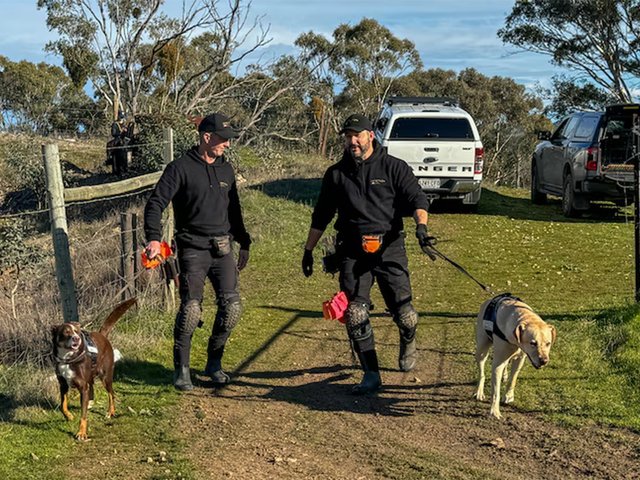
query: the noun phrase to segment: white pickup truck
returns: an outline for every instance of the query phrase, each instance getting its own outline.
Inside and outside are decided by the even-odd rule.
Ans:
[[[389,97],[376,118],[374,125],[376,139],[382,146],[387,148],[388,153],[405,161],[411,166],[422,188],[430,199],[460,199],[463,204],[474,206],[480,201],[483,160],[483,148],[476,125],[469,113],[459,108],[456,100],[449,98],[417,97]]]

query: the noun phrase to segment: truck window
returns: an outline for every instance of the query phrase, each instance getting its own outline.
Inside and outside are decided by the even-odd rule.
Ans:
[[[551,140],[555,140],[559,138],[564,135],[563,131],[564,132],[568,123],[569,119],[570,118],[566,118],[560,122],[556,127],[556,128],[553,132],[551,138]]]
[[[562,129],[561,134],[564,138],[570,138],[578,123],[581,119],[581,117],[579,116],[573,116],[566,125],[565,128]]]
[[[588,140],[592,139],[594,135],[599,122],[600,116],[584,116],[578,126],[575,132],[574,137],[579,140]]]
[[[474,135],[468,120],[465,118],[442,118],[408,117],[396,119],[390,133],[389,140],[411,140],[415,139],[448,140],[452,139],[459,140],[474,140]]]

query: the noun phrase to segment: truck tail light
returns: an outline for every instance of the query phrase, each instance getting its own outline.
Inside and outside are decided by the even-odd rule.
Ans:
[[[483,170],[483,161],[484,149],[482,148],[475,148],[474,172],[474,174],[481,174]]]
[[[587,171],[597,171],[599,161],[600,151],[599,147],[589,147],[586,152],[587,155],[586,168]]]

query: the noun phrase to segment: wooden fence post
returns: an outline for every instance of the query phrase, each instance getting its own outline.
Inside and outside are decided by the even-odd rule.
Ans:
[[[134,295],[137,295],[139,288],[139,272],[138,249],[138,217],[137,213],[132,213],[131,231],[132,231],[131,243],[133,255],[131,261],[132,267],[133,269],[134,283],[132,286]]]
[[[121,229],[121,277],[122,281],[121,298],[123,301],[131,298],[134,279],[132,259],[133,255],[132,242],[132,222],[130,213],[121,213],[121,219],[120,223]]]
[[[78,308],[69,247],[68,230],[64,199],[64,188],[58,148],[56,144],[42,145],[43,160],[44,164],[52,235],[55,257],[55,263],[57,283],[59,288],[64,322],[78,322]]]
[[[163,217],[163,238],[167,243],[172,244],[174,229],[174,218],[171,203],[165,210]],[[164,145],[163,154],[163,162],[165,166],[172,161],[174,156],[173,143],[173,129],[169,127],[164,129],[163,134]],[[175,294],[176,286],[174,280],[169,280],[163,290],[163,297],[165,309],[168,313],[174,311],[176,307],[176,299]]]

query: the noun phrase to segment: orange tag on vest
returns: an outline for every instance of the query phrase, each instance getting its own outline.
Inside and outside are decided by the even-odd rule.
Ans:
[[[380,248],[382,244],[382,235],[362,235],[362,247],[365,252],[370,253],[376,253]]]

